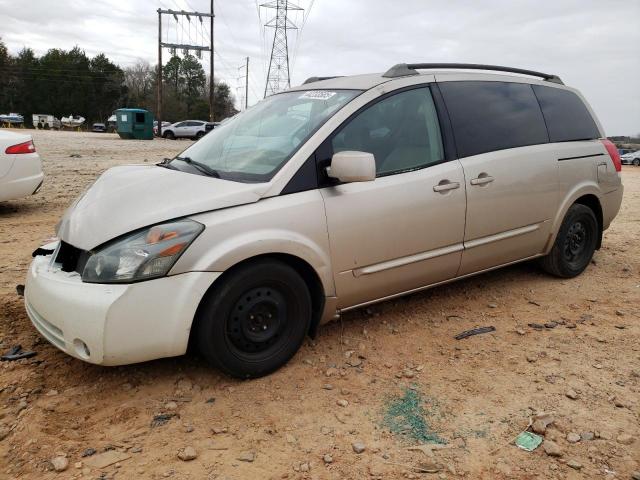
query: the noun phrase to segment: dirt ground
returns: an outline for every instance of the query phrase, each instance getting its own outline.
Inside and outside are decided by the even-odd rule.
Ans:
[[[15,285],[23,283],[31,252],[50,236],[65,207],[105,168],[124,163],[155,162],[186,148],[188,141],[121,141],[114,135],[65,132],[32,132],[47,175],[43,189],[34,197],[0,204],[0,352],[19,344],[38,353],[32,359],[0,363],[0,478],[19,479],[115,478],[120,479],[372,479],[376,478],[473,479],[630,479],[640,468],[640,168],[622,167],[626,191],[622,208],[588,270],[575,280],[558,280],[541,273],[534,264],[522,264],[351,313],[321,329],[315,341],[309,341],[286,367],[266,378],[241,382],[223,376],[195,355],[106,369],[70,358],[40,338],[28,320]],[[544,434],[547,445],[529,453],[513,445],[514,437],[536,418],[551,421]],[[463,330],[492,324],[497,331],[457,341],[452,337]],[[197,458],[184,462],[177,454],[192,454]],[[425,443],[420,451],[409,448]]]

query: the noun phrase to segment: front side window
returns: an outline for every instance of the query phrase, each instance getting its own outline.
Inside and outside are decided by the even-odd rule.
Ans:
[[[398,93],[382,100],[367,108],[350,121],[332,140],[333,152],[348,151],[359,151],[371,153],[375,156],[377,176],[382,176],[422,168],[440,162],[444,159],[444,154],[438,118],[429,87],[422,87]]]
[[[310,90],[288,92],[268,97],[256,105],[219,125],[208,134],[181,153],[177,158],[185,158],[205,165],[223,179],[244,182],[268,182],[307,139],[329,118],[359,94],[360,90]],[[178,168],[184,168],[181,164],[177,163]]]
[[[547,143],[548,135],[540,107],[530,84],[510,82],[478,81],[451,81],[439,83],[450,117],[459,158],[500,150]]]

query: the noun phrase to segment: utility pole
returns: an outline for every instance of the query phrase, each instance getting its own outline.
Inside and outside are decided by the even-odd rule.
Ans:
[[[288,18],[288,12],[293,11],[302,11],[302,8],[286,0],[273,0],[259,6],[268,9],[276,9],[275,16],[265,24],[265,28],[274,28],[274,34],[272,48],[264,94],[264,96],[271,95],[284,89],[290,87],[290,78],[288,44],[287,31],[297,29],[297,26]]]
[[[210,75],[209,86],[210,122],[214,122],[214,102],[215,96],[214,89],[215,91],[214,76],[214,0],[211,0],[210,5]]]
[[[157,71],[158,75],[157,82],[157,109],[156,113],[158,125],[157,130],[158,137],[162,137],[162,94],[163,96],[162,87],[162,48],[161,44],[162,34],[162,24],[161,11],[162,10],[158,9],[159,28],[158,29],[158,64]]]
[[[200,59],[202,52],[210,52],[210,103],[210,118],[213,122],[214,83],[213,80],[214,71],[213,28],[214,23],[213,0],[211,0],[211,13],[205,13],[171,10],[158,9],[158,63],[157,96],[157,109],[158,135],[162,136],[162,105],[163,101],[162,94],[163,85],[162,76],[162,48],[168,48],[174,51],[180,50],[187,53],[193,50]],[[192,17],[197,18],[202,25],[202,18],[210,18],[210,46],[179,43],[162,42],[162,15],[171,15],[178,23],[179,17],[185,17],[190,22]]]

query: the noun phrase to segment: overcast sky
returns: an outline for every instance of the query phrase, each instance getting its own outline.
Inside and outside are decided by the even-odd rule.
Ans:
[[[298,36],[291,31],[292,86],[310,76],[341,75],[382,71],[399,62],[457,62],[508,65],[558,74],[565,83],[581,90],[597,113],[608,135],[640,134],[640,0],[394,0],[300,0],[297,4],[307,9],[306,23]],[[0,35],[13,54],[26,45],[40,54],[53,47],[68,49],[78,44],[91,56],[102,52],[125,68],[141,59],[153,63],[157,62],[157,7],[208,12],[210,0],[25,0],[18,5],[14,0],[0,0]],[[216,76],[228,82],[234,92],[239,84],[237,67],[244,63],[244,57],[250,56],[250,105],[263,96],[270,41],[261,26],[271,13],[263,9],[259,16],[256,0],[216,0],[215,58]],[[175,21],[164,26],[174,41],[190,37],[194,41],[206,40],[207,33],[195,28],[181,27],[176,34]],[[295,18],[299,26],[304,22],[299,13]],[[202,62],[208,72],[207,59]]]

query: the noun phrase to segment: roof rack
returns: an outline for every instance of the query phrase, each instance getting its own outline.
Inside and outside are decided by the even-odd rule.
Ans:
[[[342,76],[329,76],[323,77],[313,76],[315,77],[310,77],[303,82],[303,86],[305,84],[317,82],[319,81],[332,79],[336,78],[340,78]]]
[[[517,68],[501,66],[480,64],[452,63],[427,63],[405,64],[396,64],[383,74],[383,77],[392,78],[418,74],[417,69],[458,69],[487,70],[514,73],[532,76],[539,77],[547,81],[560,84],[564,84],[558,76],[550,74],[529,70]]]

